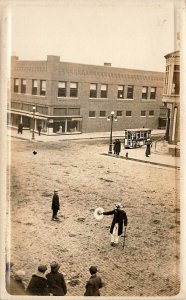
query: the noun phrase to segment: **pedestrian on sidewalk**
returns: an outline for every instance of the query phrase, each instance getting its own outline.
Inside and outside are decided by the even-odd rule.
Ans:
[[[52,212],[53,210],[52,216],[52,220],[58,220],[59,218],[57,216],[58,210],[60,210],[60,205],[59,201],[58,190],[56,189],[55,188],[54,193],[52,200]]]
[[[40,137],[41,133],[41,129],[42,129],[41,125],[38,125],[38,134]]]
[[[58,272],[60,268],[60,265],[55,261],[53,261],[50,266],[51,266],[51,272],[46,275],[47,279],[47,283],[49,287],[50,294],[51,294],[54,296],[65,296],[67,292],[67,288],[66,283],[64,277],[62,273]]]
[[[23,129],[23,124],[21,122],[18,126],[18,134],[21,133],[22,135]]]
[[[114,149],[114,154],[117,156],[119,156],[121,149],[121,143],[119,139],[115,139],[114,146],[113,151]]]
[[[101,214],[106,215],[114,215],[113,218],[110,229],[111,237],[111,246],[115,247],[116,246],[118,245],[119,241],[119,237],[122,235],[123,231],[123,227],[127,227],[128,221],[127,215],[125,211],[122,209],[123,207],[121,203],[117,203],[114,209],[110,211],[104,212],[99,212],[100,216]]]
[[[145,153],[146,157],[150,157],[148,156],[152,154],[151,153],[152,141],[150,139],[147,139],[146,144],[146,149]]]
[[[47,266],[45,265],[42,265],[38,266],[38,269],[36,273],[32,275],[32,277],[29,283],[26,291],[27,293],[27,295],[33,295],[44,296],[48,296],[50,295],[49,290],[47,283],[46,276],[45,278],[45,273],[47,269]]]
[[[97,276],[97,268],[95,266],[91,266],[89,269],[91,276],[87,282],[85,287],[86,291],[85,290],[84,296],[100,296],[100,292],[99,289],[103,287],[103,283],[102,282],[101,277]]]

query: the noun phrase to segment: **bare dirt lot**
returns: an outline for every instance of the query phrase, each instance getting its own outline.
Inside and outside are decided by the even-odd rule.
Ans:
[[[10,222],[11,226],[10,243],[11,259],[15,264],[14,268],[23,268],[26,272],[25,283],[26,287],[28,282],[40,263],[47,264],[50,271],[50,261],[57,260],[61,265],[60,269],[68,283],[68,296],[79,296],[84,294],[86,281],[89,277],[88,269],[92,265],[96,265],[105,284],[101,291],[101,296],[157,296],[174,295],[178,293],[180,288],[179,265],[180,222],[179,215],[179,171],[173,169],[147,165],[118,158],[101,155],[101,153],[108,151],[108,146],[105,142],[87,141],[62,141],[57,143],[35,142],[12,139],[11,147],[10,180]],[[106,216],[100,221],[96,221],[93,214],[96,207],[102,207],[106,210],[111,210],[118,201],[123,203],[129,219],[127,231],[126,245],[123,251],[121,239],[119,246],[114,248],[110,246],[110,236],[109,232],[112,216]],[[60,222],[51,221],[51,202],[54,188],[59,189],[61,208],[59,214]],[[38,154],[33,155],[34,149]]]

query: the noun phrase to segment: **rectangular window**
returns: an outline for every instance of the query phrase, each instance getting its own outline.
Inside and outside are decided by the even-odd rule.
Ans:
[[[154,110],[150,110],[149,112],[149,116],[154,116]]]
[[[176,65],[174,66],[173,81],[171,94],[175,95],[179,95],[180,91],[180,73],[178,69],[174,67],[176,67]]]
[[[95,111],[89,111],[89,117],[91,118],[95,118]]]
[[[44,80],[40,80],[40,95],[41,95],[45,96],[46,94],[46,81]]]
[[[123,99],[124,97],[124,86],[120,85],[122,86],[118,86],[118,93],[117,98],[119,99]]]
[[[72,116],[76,115],[80,115],[80,108],[68,108],[68,115]]]
[[[58,82],[58,97],[66,97],[66,82]]]
[[[77,97],[78,93],[78,84],[76,83],[72,83],[71,81],[70,86],[70,97]]]
[[[107,98],[107,85],[103,84],[101,86],[101,98]]]
[[[38,106],[37,104],[37,112],[41,114],[47,115],[48,113],[48,107],[42,106]]]
[[[65,108],[54,108],[53,110],[53,114],[56,116],[66,116],[67,114],[67,109]]]
[[[16,102],[11,102],[11,108],[18,109],[22,110],[20,109],[22,109],[22,103]]]
[[[90,84],[90,98],[97,98],[97,84]]]
[[[38,84],[37,80],[33,79],[32,82],[32,95],[37,95],[37,92]]]
[[[148,87],[143,87],[142,90],[142,99],[147,99],[148,91]]]
[[[156,97],[156,87],[151,87],[150,94],[150,99],[155,99]]]
[[[22,108],[23,110],[28,111],[32,111],[33,105],[23,103]]]
[[[14,92],[17,93],[18,93],[19,89],[19,79],[15,78],[14,81]]]
[[[130,85],[127,87],[127,99],[133,99],[133,91],[134,87]]]
[[[26,92],[26,79],[21,79],[21,93],[25,94]]]
[[[142,110],[144,111],[141,111],[141,116],[146,116],[146,111]]]
[[[132,111],[126,111],[126,115],[127,117],[132,116]]]
[[[123,116],[122,115],[122,111],[117,111],[117,117]]]
[[[100,111],[100,117],[106,117],[106,111]]]

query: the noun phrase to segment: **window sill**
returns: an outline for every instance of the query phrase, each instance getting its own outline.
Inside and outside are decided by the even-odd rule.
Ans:
[[[108,100],[108,98],[90,98],[89,96],[89,100]]]
[[[106,116],[99,116],[99,118],[105,118],[106,120]]]
[[[149,115],[149,117],[154,117],[154,115]]]
[[[146,118],[146,116],[145,116],[141,116],[139,117]]]
[[[129,117],[129,118],[133,116],[126,116],[124,117]]]
[[[87,117],[90,119],[96,119],[96,117]]]
[[[122,98],[117,98],[117,101],[130,101],[135,99],[133,98],[124,98],[120,99]]]
[[[141,99],[142,102],[156,102],[156,99]]]
[[[70,100],[68,99],[73,100],[77,100],[80,98],[76,97],[71,97],[68,96],[64,97],[57,97],[57,100]]]

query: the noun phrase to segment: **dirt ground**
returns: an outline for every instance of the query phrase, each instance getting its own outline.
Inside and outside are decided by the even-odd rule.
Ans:
[[[68,288],[67,296],[80,296],[84,294],[86,281],[90,275],[88,270],[91,265],[97,266],[101,277],[105,284],[101,291],[101,296],[157,296],[174,295],[179,293],[180,285],[179,264],[180,256],[179,249],[180,245],[179,192],[179,170],[143,164],[118,158],[100,155],[108,150],[108,146],[105,142],[87,141],[64,141],[53,143],[27,141],[12,139],[11,148],[11,158],[9,170],[10,186],[10,222],[11,226],[10,241],[7,245],[7,251],[11,251],[11,260],[15,263],[14,269],[24,269],[26,273],[25,280],[25,287],[40,263],[47,264],[49,272],[51,263],[54,259],[61,264],[60,270],[65,276]],[[118,247],[111,247],[109,229],[113,216],[106,216],[99,222],[92,216],[96,207],[103,207],[105,211],[113,209],[114,205],[118,201],[123,203],[129,219],[125,248],[122,248],[122,237]],[[51,199],[55,188],[59,189],[59,193],[61,208],[59,212],[60,221],[51,221]],[[32,151],[38,152],[35,156]]]

